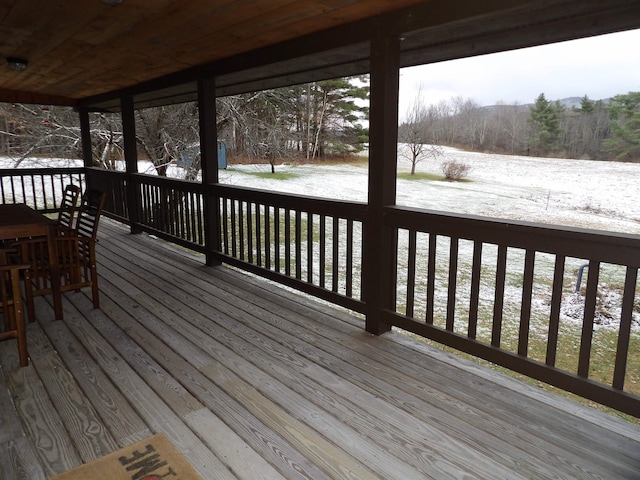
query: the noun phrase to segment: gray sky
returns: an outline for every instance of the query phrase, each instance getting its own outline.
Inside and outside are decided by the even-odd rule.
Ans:
[[[424,103],[433,104],[459,96],[465,99],[470,98],[482,105],[492,105],[498,102],[526,104],[531,103],[541,93],[551,100],[588,95],[591,99],[596,100],[640,90],[640,29],[573,41],[421,66],[402,69],[400,79],[400,100],[399,113],[402,120],[422,84],[422,95]]]

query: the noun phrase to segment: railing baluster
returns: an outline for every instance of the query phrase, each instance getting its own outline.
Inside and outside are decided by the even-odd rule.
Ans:
[[[43,201],[44,209],[48,209],[49,207],[47,200],[48,200],[48,195],[46,194],[45,183],[45,178],[43,175],[39,175],[36,177],[35,175],[31,177],[32,193],[33,197],[37,199],[36,190],[36,178],[38,178],[40,182],[41,189],[43,193]],[[55,197],[56,193],[54,186],[54,177],[53,175],[48,178],[51,182],[52,190],[53,202],[54,206],[58,204]],[[36,205],[37,207],[37,200]]]
[[[245,260],[246,256],[246,250],[245,252],[246,242],[245,234],[246,236],[245,219],[245,215],[246,201],[242,200],[238,200],[238,223],[239,245],[239,252],[241,260]]]
[[[222,227],[221,229],[223,237],[221,240],[221,245],[223,246],[223,250],[226,255],[229,255],[229,224],[230,220],[229,216],[228,207],[229,200],[220,196],[219,199],[222,204],[222,216],[221,223]]]
[[[325,288],[326,284],[326,274],[325,276],[326,268],[326,217],[324,214],[320,214],[319,223],[319,285],[321,288]]]
[[[232,247],[232,251],[231,253],[233,257],[237,257],[237,220],[236,205],[238,201],[232,198],[231,203],[231,229]]]
[[[246,227],[247,247],[247,257],[249,263],[253,263],[254,259],[253,244],[254,244],[253,239],[253,209],[255,204],[252,202],[246,202],[246,221],[247,229]]]
[[[289,208],[285,208],[285,237],[284,241],[285,245],[285,275],[290,276],[291,274],[291,217]]]
[[[264,224],[265,225],[264,232],[264,237],[265,259],[265,269],[272,269],[272,263],[271,248],[272,244],[271,237],[271,224],[273,217],[271,213],[271,206],[267,204],[265,205]]]
[[[204,199],[202,194],[195,194],[196,196],[198,213],[197,217],[198,233],[198,244],[205,245],[206,240],[204,233],[204,212],[202,203]]]
[[[307,212],[307,266],[307,282],[311,284],[313,283],[313,261],[314,251],[313,247],[314,241],[313,235],[314,225],[314,216],[312,212]]]
[[[475,339],[477,335],[477,328],[478,316],[479,300],[480,284],[482,265],[482,242],[478,241],[474,241],[473,252],[471,281],[469,314],[468,337],[472,339]]]
[[[436,252],[437,235],[430,232],[429,236],[428,259],[428,271],[426,299],[426,324],[434,324],[434,313],[435,291]]]
[[[408,230],[407,271],[406,297],[405,304],[405,315],[411,317],[414,315],[415,296],[416,261],[417,245],[417,232],[414,230]]]
[[[333,247],[332,270],[332,291],[337,293],[338,289],[339,269],[339,219],[337,216],[333,216],[333,223],[332,235]]]
[[[454,332],[455,310],[457,287],[458,260],[459,244],[459,239],[452,237],[450,240],[449,265],[448,286],[447,288],[448,292],[447,304],[446,323],[446,329]]]
[[[578,375],[585,378],[589,376],[590,361],[593,333],[593,324],[595,316],[597,297],[597,291],[599,280],[600,263],[597,261],[590,261],[589,265],[584,314],[583,320],[578,369]]]
[[[274,251],[275,255],[274,259],[275,265],[275,269],[278,273],[281,271],[280,266],[280,207],[274,207],[274,238],[275,246]]]
[[[353,292],[353,219],[347,219],[347,230],[346,273],[346,277],[345,294],[347,297],[351,297]]]
[[[26,198],[27,200],[26,194],[26,190],[24,181],[24,177],[21,176],[20,178],[21,184],[21,190],[22,196],[24,199],[24,203],[27,203]],[[37,203],[35,195],[33,196],[34,200],[34,208],[37,208]]]
[[[524,356],[528,356],[528,348],[532,298],[533,288],[533,282],[535,263],[535,252],[531,250],[527,250],[525,256],[524,274],[523,281],[520,323],[518,345],[518,354]]]
[[[555,366],[559,331],[559,322],[561,307],[564,275],[565,261],[565,256],[561,255],[556,255],[554,269],[554,274],[552,290],[550,317],[546,357],[545,363],[550,366]]]
[[[498,347],[501,345],[502,324],[505,286],[506,272],[507,247],[503,245],[499,245],[498,250],[496,274],[495,295],[494,300],[493,323],[492,330],[491,345]]]
[[[199,213],[196,206],[196,195],[191,192],[185,192],[185,200],[187,203],[187,212],[189,212],[187,216],[188,234],[187,240],[191,241],[196,242],[196,236],[197,236],[195,223]]]
[[[263,215],[261,213],[263,206],[259,203],[255,203],[255,232],[257,264],[259,266],[263,266],[262,243],[262,219]]]
[[[295,216],[295,278],[299,280],[302,278],[302,258],[301,250],[302,246],[302,218],[301,211],[297,208]]]
[[[626,272],[625,283],[622,304],[620,325],[618,337],[615,364],[612,387],[623,391],[625,380],[627,363],[634,304],[638,272],[638,267],[627,267]]]

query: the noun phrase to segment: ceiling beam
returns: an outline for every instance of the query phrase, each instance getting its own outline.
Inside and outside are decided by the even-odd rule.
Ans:
[[[35,92],[19,91],[0,88],[0,96],[3,102],[10,103],[39,104],[43,105],[66,106],[77,106],[77,100],[65,97],[44,94],[42,94]]]

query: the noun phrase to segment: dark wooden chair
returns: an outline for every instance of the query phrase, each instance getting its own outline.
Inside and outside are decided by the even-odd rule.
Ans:
[[[0,341],[11,339],[17,339],[19,357],[20,361],[20,365],[24,367],[28,365],[28,355],[23,303],[21,289],[21,281],[29,282],[29,265],[22,264],[20,265],[0,265],[0,310],[1,320]]]
[[[81,203],[75,220],[71,229],[59,229],[56,235],[56,240],[61,286],[61,292],[74,290],[78,291],[82,288],[90,286],[92,290],[93,306],[99,309],[99,299],[98,280],[95,253],[95,246],[99,221],[107,194],[89,188],[82,197]],[[46,238],[24,240],[17,243],[22,261],[31,265],[30,274],[30,283],[25,289],[30,319],[34,311],[33,296],[52,294],[50,278],[51,272],[49,265],[48,248]]]

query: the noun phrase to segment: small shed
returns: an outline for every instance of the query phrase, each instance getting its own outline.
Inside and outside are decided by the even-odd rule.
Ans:
[[[199,154],[199,146],[193,148],[189,148],[181,153],[180,157],[176,161],[176,166],[183,168],[187,168],[191,166]],[[227,169],[227,156],[226,152],[227,150],[226,145],[223,141],[219,141],[217,150],[218,162],[218,169]]]

